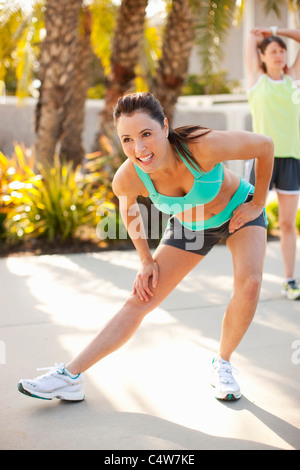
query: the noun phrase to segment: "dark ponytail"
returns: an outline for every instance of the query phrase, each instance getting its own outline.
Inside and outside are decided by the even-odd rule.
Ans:
[[[199,137],[200,137],[212,131],[210,129],[194,125],[196,126],[185,126],[174,129],[170,129],[168,138],[173,147],[177,150],[176,151],[186,158],[192,165],[196,170],[204,171],[199,164],[195,159],[192,154],[189,150],[186,144],[195,141]]]
[[[158,122],[163,129],[165,116],[162,106],[156,98],[148,92],[144,92],[142,93],[133,93],[125,95],[119,99],[113,113],[115,125],[122,115],[130,116],[136,112],[146,112],[150,117]],[[201,166],[197,163],[192,154],[187,147],[186,143],[191,143],[201,136],[211,132],[211,129],[206,128],[199,126],[185,126],[174,129],[170,128],[168,139],[170,143],[177,152],[177,157],[179,161],[180,159],[179,153],[189,161],[195,169],[202,170]]]

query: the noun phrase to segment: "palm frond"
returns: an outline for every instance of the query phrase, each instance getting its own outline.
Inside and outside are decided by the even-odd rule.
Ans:
[[[113,38],[113,34],[116,26],[117,8],[111,0],[94,0],[90,8],[92,13],[93,25],[91,36],[91,41],[93,49],[96,55],[101,61],[105,74],[108,75],[110,71],[111,45]]]
[[[39,38],[40,32],[44,25],[43,19],[44,11],[44,0],[38,0],[33,3],[30,12],[25,12],[13,2],[8,1],[1,7],[0,14],[0,80],[5,80],[8,69],[15,69],[18,82],[17,89],[17,96],[21,98],[28,95],[34,72],[34,68],[39,52]]]
[[[232,23],[236,2],[235,0],[208,0],[200,2],[200,7],[195,11],[196,21],[196,41],[199,47],[202,63],[203,73],[208,75],[217,70],[217,63],[222,58],[223,52],[222,46],[224,38],[228,31]]]
[[[278,18],[282,17],[280,11],[283,5],[286,4],[286,0],[264,0],[264,10],[266,15],[267,15],[271,12],[274,12]]]

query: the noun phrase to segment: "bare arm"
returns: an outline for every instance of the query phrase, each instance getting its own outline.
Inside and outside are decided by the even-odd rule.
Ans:
[[[274,157],[274,148],[272,139],[266,136],[246,131],[214,131],[204,137],[206,140],[205,148],[207,152],[207,160],[211,161],[215,164],[226,161],[233,160],[243,160],[256,159],[256,187],[253,201],[258,205],[264,206],[268,193],[270,181],[272,176]]]
[[[135,174],[130,173],[130,168],[121,167],[116,174],[113,181],[113,190],[119,200],[120,213],[129,235],[139,255],[141,263],[141,267],[134,282],[133,293],[138,295],[141,300],[148,301],[150,296],[153,296],[152,288],[156,287],[158,280],[158,268],[152,257],[145,232],[141,213],[137,201],[138,195],[142,195],[143,189],[140,181]]]
[[[294,40],[300,43],[300,30],[294,29],[280,28],[278,29],[277,30],[277,35],[279,36],[283,36]]]
[[[294,29],[279,28],[277,31],[277,35],[280,36],[295,40],[296,42],[300,43],[300,30]],[[289,68],[288,66],[287,73],[290,75],[295,79],[299,79],[300,77],[300,49],[299,49],[294,62]]]
[[[269,190],[270,181],[272,176],[274,157],[274,148],[272,140],[266,136],[245,131],[214,131],[201,138],[204,140],[198,143],[193,150],[194,157],[199,159],[199,163],[214,165],[220,162],[232,160],[241,160],[256,159],[255,169],[256,177],[256,182],[253,199],[250,203],[241,205],[235,212],[230,225],[230,230],[234,231],[239,228],[247,222],[254,219],[259,216],[265,205]]]
[[[245,52],[245,58],[247,73],[248,83],[248,87],[251,88],[258,80],[259,76],[263,74],[263,71],[259,55],[259,45],[263,39],[263,37],[258,28],[255,28],[250,31],[246,45]]]

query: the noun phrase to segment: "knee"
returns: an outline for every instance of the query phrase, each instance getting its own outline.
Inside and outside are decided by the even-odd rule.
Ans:
[[[262,279],[262,275],[257,273],[252,273],[247,276],[241,276],[235,284],[235,292],[240,292],[244,299],[248,301],[257,301],[258,297],[259,297]]]
[[[131,314],[132,315],[137,314],[135,315],[143,317],[145,316],[152,311],[158,306],[158,302],[156,302],[154,298],[150,298],[149,301],[143,301],[135,294],[131,294],[128,298],[125,303],[126,310],[130,312]]]
[[[282,218],[281,220],[279,217],[279,222],[280,230],[285,233],[292,233],[296,232],[296,225],[294,220],[290,220]]]

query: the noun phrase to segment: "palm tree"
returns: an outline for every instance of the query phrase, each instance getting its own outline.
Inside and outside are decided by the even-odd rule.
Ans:
[[[163,39],[162,56],[159,61],[153,81],[152,90],[153,93],[161,103],[168,118],[172,121],[175,105],[187,75],[190,56],[194,43],[195,36],[194,33],[194,15],[188,0],[173,0],[171,10],[168,16]]]
[[[148,0],[122,0],[118,13],[118,18],[113,40],[111,58],[110,73],[107,80],[107,85],[105,99],[105,105],[100,117],[100,127],[96,137],[95,147],[99,149],[99,138],[103,133],[107,136],[111,137],[113,132],[112,119],[112,111],[119,97],[129,90],[133,90],[136,76],[135,69],[139,59],[143,37],[146,12]]]
[[[62,128],[61,155],[69,161],[73,161],[75,165],[82,162],[85,154],[85,150],[82,142],[82,138],[84,123],[84,115],[85,103],[90,80],[90,72],[92,50],[91,49],[91,30],[92,24],[91,11],[86,7],[82,9],[80,17],[80,30],[77,55],[75,64],[74,73],[72,79],[72,95],[64,111],[64,116]]]
[[[78,42],[79,13],[82,6],[82,0],[48,0],[45,16],[45,24],[47,35],[42,47],[41,54],[41,76],[42,84],[40,92],[39,102],[37,107],[36,132],[37,133],[35,146],[36,150],[37,158],[42,161],[51,161],[62,134],[62,127],[65,116],[65,110],[72,98],[73,92],[73,80],[78,52]]]

